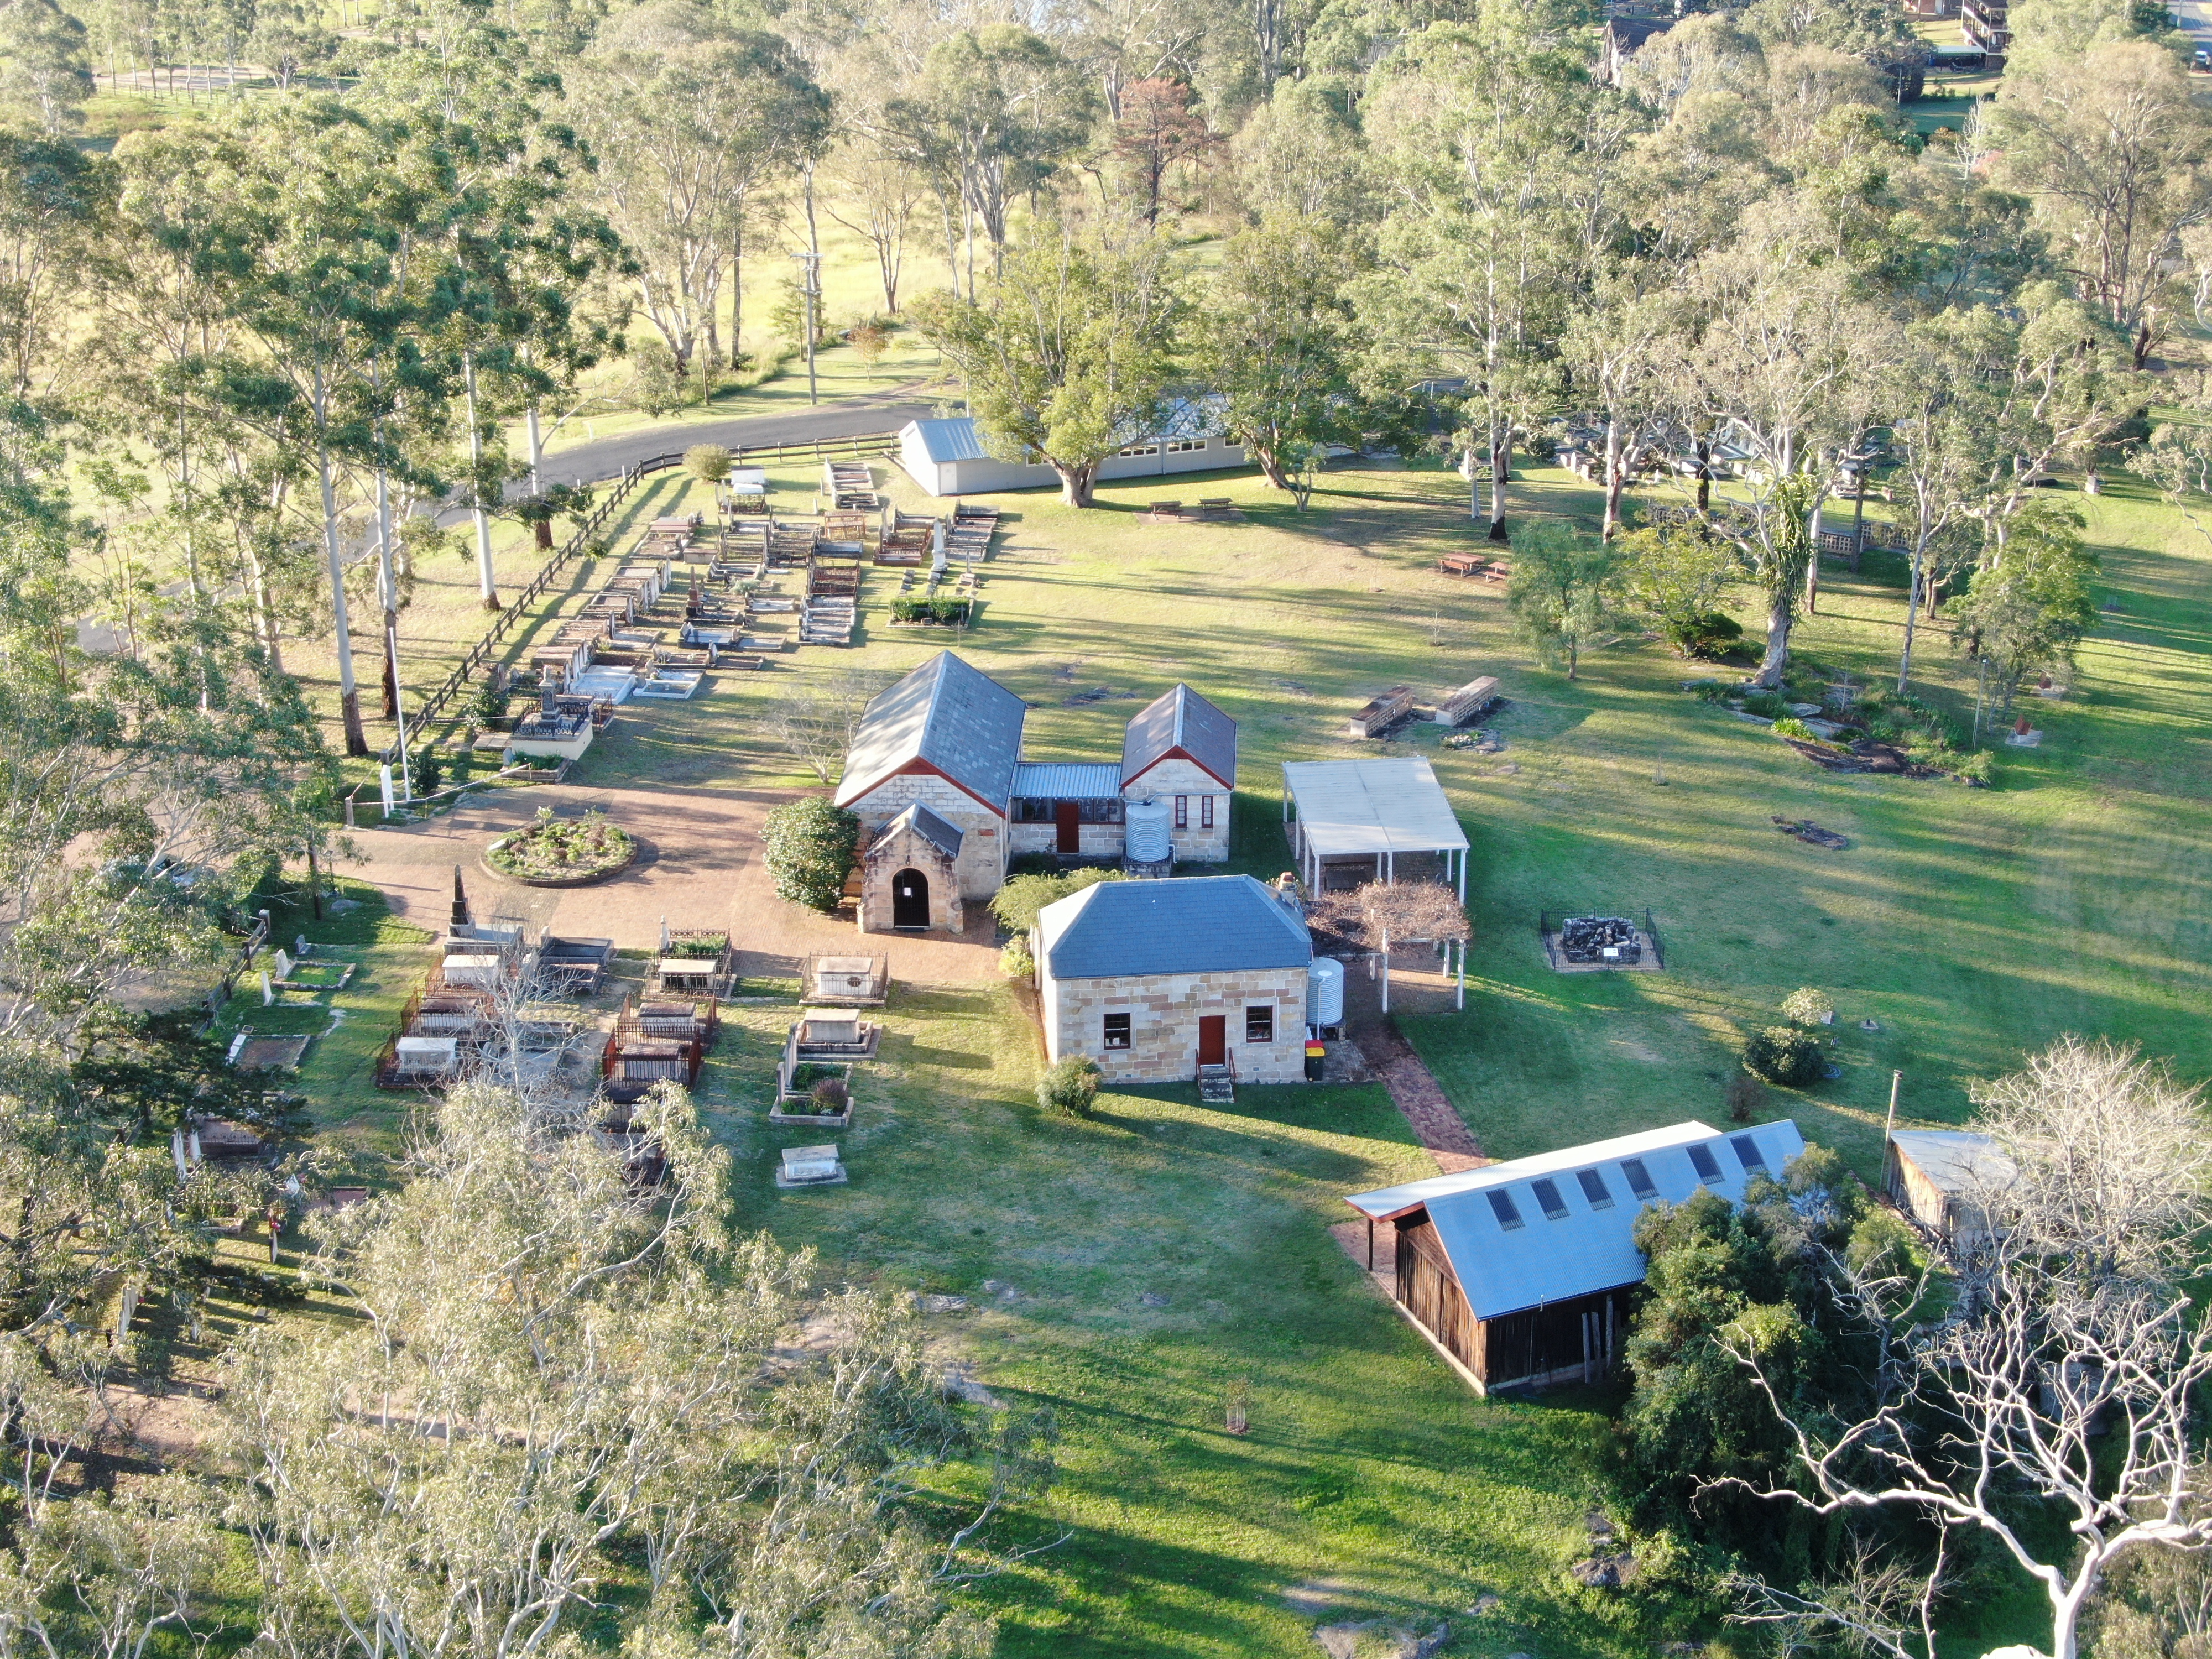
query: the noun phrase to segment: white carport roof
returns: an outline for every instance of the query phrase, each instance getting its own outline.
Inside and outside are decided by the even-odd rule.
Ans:
[[[1284,763],[1285,786],[1307,844],[1322,858],[1466,850],[1470,844],[1426,758],[1406,758]]]

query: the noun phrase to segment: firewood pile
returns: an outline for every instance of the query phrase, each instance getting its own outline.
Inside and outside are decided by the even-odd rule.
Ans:
[[[1641,959],[1642,945],[1635,923],[1619,917],[1583,916],[1565,918],[1562,922],[1559,937],[1559,953],[1568,963],[1634,963]]]
[[[1309,901],[1304,909],[1310,931],[1358,951],[1380,951],[1387,939],[1394,945],[1463,940],[1471,935],[1470,925],[1451,888],[1427,881],[1408,881],[1394,884],[1368,884],[1354,890],[1322,894]]]

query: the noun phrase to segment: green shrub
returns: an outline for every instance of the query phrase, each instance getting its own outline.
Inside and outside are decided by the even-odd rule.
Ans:
[[[1781,1003],[1780,1011],[1787,1021],[1793,1025],[1807,1029],[1831,1023],[1835,1012],[1832,1001],[1826,993],[1815,988],[1803,987],[1790,993]]]
[[[1995,757],[1991,752],[1984,750],[1970,755],[1956,762],[1952,769],[1957,775],[1978,783],[1988,784],[1993,777]]]
[[[766,862],[779,896],[827,914],[836,911],[857,852],[860,829],[860,818],[820,797],[810,797],[778,805],[767,815],[763,831]]]
[[[694,477],[709,483],[719,483],[729,477],[734,460],[730,451],[723,446],[712,444],[699,444],[688,448],[683,456],[685,469]]]
[[[1822,741],[1802,720],[1785,715],[1774,720],[1771,729],[1776,736],[1796,738],[1801,741],[1817,742]]]
[[[1713,659],[1725,655],[1742,638],[1742,626],[1724,612],[1711,611],[1668,623],[1662,630],[1662,637],[1680,654],[1693,659]]]
[[[1040,1105],[1049,1111],[1070,1117],[1086,1117],[1090,1113],[1103,1076],[1097,1065],[1087,1057],[1075,1056],[1062,1060],[1048,1068],[1038,1083],[1036,1093]]]
[[[1066,873],[1022,876],[1009,879],[991,901],[991,908],[999,923],[1012,933],[1025,935],[1036,923],[1038,913],[1048,904],[1102,882],[1127,879],[1123,872],[1088,866]]]
[[[1727,705],[1734,696],[1734,689],[1725,682],[1711,679],[1702,679],[1687,684],[1686,689],[1701,702],[1711,705]]]
[[[1784,1087],[1802,1088],[1820,1079],[1825,1073],[1825,1059],[1820,1042],[1810,1033],[1793,1025],[1771,1026],[1753,1034],[1746,1042],[1741,1061],[1747,1072],[1765,1082]]]
[[[496,689],[488,682],[479,688],[471,703],[471,714],[478,721],[486,721],[504,716],[507,711],[512,694],[506,690]]]
[[[1763,690],[1749,694],[1743,700],[1742,706],[1745,712],[1766,718],[1778,719],[1787,715],[1786,700],[1778,692]]]
[[[1755,1077],[1740,1072],[1729,1079],[1724,1087],[1724,1099],[1729,1120],[1741,1123],[1755,1122],[1768,1107],[1768,1095],[1765,1085]]]
[[[821,1079],[815,1082],[809,1091],[810,1100],[816,1114],[824,1115],[833,1115],[843,1113],[850,1103],[848,1085],[843,1078],[833,1076]]]
[[[941,625],[953,625],[967,621],[971,602],[966,598],[940,596],[901,595],[892,600],[892,619],[901,623],[928,622]]]
[[[410,768],[411,781],[415,795],[419,798],[431,793],[439,789],[444,780],[443,765],[434,751],[426,748],[413,757]]]
[[[999,971],[1010,980],[1027,981],[1034,980],[1036,969],[1028,936],[1021,933],[1010,940],[1001,951],[999,963]]]
[[[684,374],[669,345],[659,337],[641,340],[629,354],[633,373],[630,390],[631,400],[642,413],[658,419],[673,413],[685,403],[688,392]]]

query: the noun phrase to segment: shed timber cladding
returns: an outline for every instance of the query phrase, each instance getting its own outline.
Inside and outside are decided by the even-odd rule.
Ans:
[[[1282,772],[1303,840],[1320,858],[1465,850],[1470,845],[1427,759],[1416,758],[1285,763]]]
[[[1121,794],[1121,774],[1114,764],[1100,763],[1022,763],[1016,767],[1011,791],[1015,799],[1066,800],[1107,799]]]
[[[1039,915],[1048,972],[1054,980],[1097,979],[1306,966],[1312,958],[1311,939],[1303,919],[1253,877],[1237,876],[1102,883],[1048,907]]]
[[[1002,817],[1006,815],[1027,708],[1022,700],[949,652],[942,652],[870,702],[865,711],[834,799],[846,806],[890,777],[909,769],[933,769],[989,806]]]
[[[1131,720],[1127,728],[1120,779],[1113,793],[1118,793],[1163,760],[1175,755],[1190,760],[1230,791],[1235,787],[1237,758],[1237,723],[1203,696],[1180,683]]]
[[[1395,1220],[1424,1210],[1474,1317],[1481,1321],[1642,1281],[1646,1265],[1632,1237],[1645,1190],[1656,1200],[1680,1204],[1705,1186],[1735,1203],[1754,1173],[1779,1176],[1788,1163],[1802,1153],[1805,1143],[1793,1121],[1782,1120],[1728,1134],[1697,1121],[1352,1196],[1346,1201],[1374,1220]],[[1705,1153],[1714,1173],[1701,1180],[1692,1152]]]

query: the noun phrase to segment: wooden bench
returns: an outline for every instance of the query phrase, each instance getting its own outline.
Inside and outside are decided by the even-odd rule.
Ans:
[[[1201,498],[1198,505],[1200,518],[1203,520],[1223,520],[1231,518],[1236,512],[1231,498]]]

